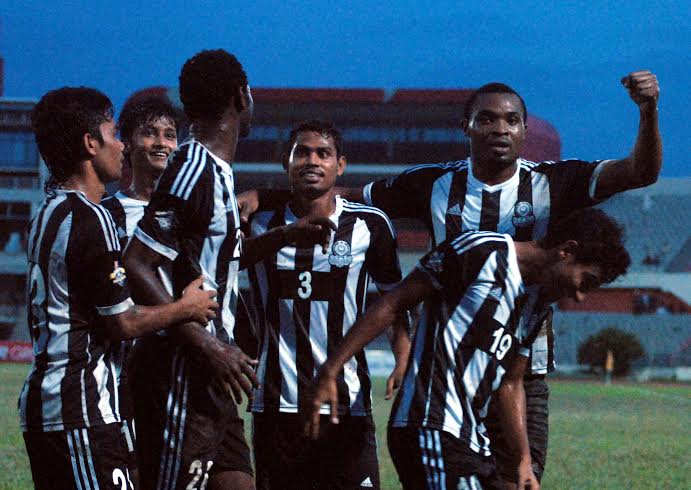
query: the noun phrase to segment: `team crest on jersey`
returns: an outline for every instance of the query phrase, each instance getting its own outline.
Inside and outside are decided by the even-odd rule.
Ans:
[[[330,264],[336,267],[348,267],[352,262],[353,258],[351,254],[351,249],[349,244],[346,241],[340,240],[334,243],[332,247],[332,252],[329,256],[328,260]]]
[[[114,261],[114,268],[113,272],[109,275],[109,279],[115,284],[119,286],[123,286],[125,282],[126,278],[126,274],[124,268],[120,266],[118,261]]]
[[[516,203],[514,207],[514,215],[512,219],[513,225],[518,228],[519,227],[524,227],[531,226],[535,221],[535,216],[533,211],[533,207],[530,203],[525,201],[521,201]]]

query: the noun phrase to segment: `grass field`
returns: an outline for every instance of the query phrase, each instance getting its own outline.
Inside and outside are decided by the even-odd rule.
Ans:
[[[550,405],[550,445],[547,468],[543,483],[544,489],[682,489],[691,487],[691,389],[688,385],[616,384],[609,386],[586,382],[552,381]],[[31,488],[30,472],[16,413],[16,399],[29,366],[0,364],[0,489],[18,490]],[[392,489],[400,487],[388,455],[384,437],[390,403],[383,401],[383,379],[375,381],[375,419],[377,423],[381,473],[383,488]]]

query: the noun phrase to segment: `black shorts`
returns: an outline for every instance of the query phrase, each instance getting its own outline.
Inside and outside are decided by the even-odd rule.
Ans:
[[[524,387],[526,398],[527,432],[532,462],[533,471],[538,481],[542,478],[546,462],[548,443],[548,408],[549,388],[543,376],[527,376],[524,380]],[[516,473],[517,465],[516,455],[511,454],[504,439],[498,419],[496,398],[492,398],[487,419],[485,423],[490,440],[490,448],[496,459],[501,476],[505,481],[516,482],[518,478]]]
[[[134,489],[129,475],[133,468],[129,467],[129,457],[122,423],[113,423],[100,426],[62,431],[40,432],[23,432],[29,460],[35,489],[76,489],[89,490],[98,488],[105,489]]]
[[[472,451],[465,442],[443,431],[426,428],[408,427],[397,428],[389,427],[387,436],[389,451],[403,488],[407,490],[432,489],[473,489],[503,489],[503,483],[499,476],[493,456],[486,457]]]
[[[189,485],[201,485],[217,472],[238,471],[253,475],[250,452],[244,436],[244,426],[229,390],[213,382],[210,374],[189,360],[171,340],[164,337],[152,336],[138,341],[133,348],[129,376],[134,400],[139,477],[141,488],[162,489],[185,488]]]
[[[304,419],[298,414],[278,413],[254,413],[253,418],[253,441],[256,470],[256,485],[258,490],[297,489],[303,490],[316,489],[380,489],[375,429],[371,415],[365,416],[341,416],[337,425],[331,424],[327,415],[321,416],[320,437],[316,442],[304,437]]]

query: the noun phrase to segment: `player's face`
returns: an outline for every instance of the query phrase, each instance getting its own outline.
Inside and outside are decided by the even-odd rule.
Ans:
[[[168,156],[177,148],[177,137],[175,123],[167,117],[162,117],[140,126],[135,129],[130,140],[126,145],[126,150],[133,166],[144,169],[149,169],[159,174],[166,167]]]
[[[106,183],[120,179],[122,172],[123,151],[124,147],[123,143],[117,138],[117,129],[113,120],[101,123],[100,128],[103,144],[96,141],[95,146],[95,153],[92,159],[93,165],[95,170],[102,182]]]
[[[545,276],[545,282],[543,285],[550,301],[556,301],[562,298],[570,298],[579,303],[586,297],[587,293],[599,287],[602,281],[601,279],[602,275],[600,266],[591,264],[584,264],[576,262],[573,255],[569,255],[553,265]]]
[[[253,117],[254,108],[254,104],[251,92],[250,86],[248,84],[246,87],[246,91],[242,91],[246,94],[245,99],[245,108],[240,114],[239,136],[244,138],[250,134],[252,117]]]
[[[464,122],[464,131],[470,139],[472,157],[475,161],[496,163],[502,166],[511,165],[516,161],[524,141],[526,129],[522,105],[519,98],[515,94],[499,93],[488,93],[477,96],[470,119]]]
[[[342,175],[345,168],[345,156],[338,157],[334,141],[332,137],[311,131],[298,133],[296,140],[291,149],[287,162],[287,169],[291,185],[294,192],[315,192],[322,193],[331,189],[335,184],[337,176]]]

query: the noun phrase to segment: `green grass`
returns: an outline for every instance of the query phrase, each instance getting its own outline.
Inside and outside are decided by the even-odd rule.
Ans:
[[[550,445],[547,468],[543,483],[544,489],[630,489],[641,488],[678,489],[691,487],[691,467],[689,455],[691,448],[691,388],[687,385],[617,384],[610,386],[588,382],[573,382],[553,380],[550,384],[552,393],[550,401]],[[26,365],[0,365],[0,489],[17,490],[32,488],[28,462],[16,413],[16,399],[28,369]],[[375,379],[375,415],[383,489],[400,488],[386,447],[385,430],[390,404],[383,400],[384,379]]]

